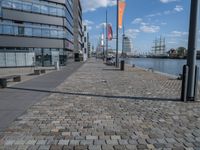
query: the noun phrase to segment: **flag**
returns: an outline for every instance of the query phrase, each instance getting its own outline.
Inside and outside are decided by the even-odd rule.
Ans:
[[[110,40],[111,41],[113,37],[113,34],[112,27],[109,23],[107,27],[108,33],[108,40]]]
[[[101,47],[105,46],[104,45],[104,34],[102,34],[101,37]]]
[[[118,12],[118,24],[119,28],[122,28],[123,21],[124,9],[125,11],[126,4],[125,0],[119,0],[119,2],[118,9],[119,7]]]

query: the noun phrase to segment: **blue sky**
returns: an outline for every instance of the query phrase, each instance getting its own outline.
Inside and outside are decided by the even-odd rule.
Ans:
[[[125,33],[132,39],[134,51],[136,51],[139,53],[150,52],[153,45],[153,41],[161,36],[166,38],[166,42],[167,50],[171,48],[176,48],[180,46],[187,47],[188,36],[189,22],[190,0],[126,0],[127,4],[124,17]],[[115,35],[116,17],[116,0],[82,0],[83,12],[83,17],[84,23],[88,25],[90,36],[91,43],[95,46],[97,45],[99,37],[102,32],[103,25],[101,24],[105,23],[105,16],[106,8],[108,11],[108,22],[112,24],[114,33]],[[113,48],[115,48],[115,41],[108,43]],[[122,35],[122,29],[119,32],[120,42]],[[200,38],[199,39],[198,44],[198,49],[200,49]],[[120,50],[121,48],[121,44],[119,44]],[[200,31],[199,32],[199,37],[200,37]]]

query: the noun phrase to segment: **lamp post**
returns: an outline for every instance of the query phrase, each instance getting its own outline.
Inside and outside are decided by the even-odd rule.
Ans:
[[[188,47],[188,51],[187,64],[189,69],[188,78],[187,95],[187,101],[194,101],[195,99],[195,83],[196,61],[196,55],[197,51],[196,46],[197,48],[198,30],[198,26],[199,12],[199,8],[200,0],[191,0],[190,21],[189,34]]]
[[[118,28],[119,19],[118,14],[119,16],[118,12],[119,8],[119,0],[117,0],[117,16],[116,14],[117,18],[116,21],[117,19],[116,26],[116,67],[118,67],[118,40],[119,26]]]
[[[108,52],[108,13],[106,8],[106,60],[107,62]]]

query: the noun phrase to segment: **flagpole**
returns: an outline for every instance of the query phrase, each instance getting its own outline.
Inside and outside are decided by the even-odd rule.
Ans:
[[[107,62],[108,52],[108,15],[107,17],[108,13],[106,8],[106,60]]]
[[[117,18],[116,21],[117,19],[116,26],[116,64],[115,64],[118,69],[119,64],[118,63],[118,40],[119,26],[118,28],[119,19],[118,15],[120,14],[118,14],[119,10],[119,0],[117,0],[117,16],[116,14]]]
[[[124,58],[124,44],[125,32],[125,28],[123,23],[123,29],[122,42],[122,58]]]

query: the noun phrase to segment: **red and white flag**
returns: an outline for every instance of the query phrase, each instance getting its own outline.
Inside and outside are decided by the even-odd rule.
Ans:
[[[109,23],[107,27],[108,29],[108,40],[110,40],[110,42],[113,38],[113,34],[112,27]]]

